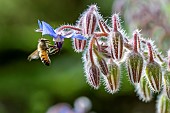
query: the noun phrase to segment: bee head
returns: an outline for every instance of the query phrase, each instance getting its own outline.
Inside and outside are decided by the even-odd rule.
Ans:
[[[37,41],[39,42],[43,42],[48,43],[49,41],[50,40],[43,38],[41,38]]]
[[[44,38],[40,38],[38,41],[39,44],[38,44],[40,47],[45,49],[48,48],[48,44],[51,42],[49,40]]]

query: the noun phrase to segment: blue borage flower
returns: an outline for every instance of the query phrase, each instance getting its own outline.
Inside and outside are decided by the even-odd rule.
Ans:
[[[62,45],[64,41],[64,38],[76,38],[80,40],[86,40],[86,39],[83,35],[73,32],[68,34],[63,32],[64,31],[58,31],[58,28],[55,29],[55,30],[47,23],[43,21],[40,21],[38,20],[39,29],[36,30],[36,32],[42,32],[42,35],[48,35],[52,37],[53,37],[53,41],[54,41],[58,48],[62,48]]]
[[[58,28],[55,29],[55,30],[47,23],[43,21],[41,22],[38,20],[39,29],[35,30],[37,31],[41,31],[42,33],[42,35],[50,35],[55,41],[59,41],[58,37],[59,38],[61,39],[61,40],[65,38],[76,38],[82,40],[86,40],[86,38],[82,35],[78,33],[72,32],[74,33],[69,34],[65,33],[60,32],[62,31],[58,32]]]

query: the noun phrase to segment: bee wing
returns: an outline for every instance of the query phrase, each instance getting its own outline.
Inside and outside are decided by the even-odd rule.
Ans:
[[[39,54],[38,50],[35,50],[34,52],[29,55],[27,59],[30,61],[33,59],[38,59],[39,58]]]
[[[50,55],[56,54],[59,50],[59,48],[57,46],[49,45],[48,52],[49,56]]]

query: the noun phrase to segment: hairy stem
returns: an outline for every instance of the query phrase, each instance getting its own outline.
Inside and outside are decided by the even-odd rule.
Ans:
[[[68,25],[65,25],[61,26],[58,30],[58,32],[65,29],[70,29],[78,31],[83,31],[79,28],[74,26]]]

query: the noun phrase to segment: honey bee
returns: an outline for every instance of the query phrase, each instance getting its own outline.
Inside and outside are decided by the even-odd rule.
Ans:
[[[33,59],[39,59],[40,58],[43,63],[48,66],[50,65],[51,61],[49,57],[49,55],[52,55],[58,52],[59,50],[57,46],[50,45],[50,41],[49,40],[44,38],[40,38],[38,41],[38,45],[36,50],[28,56],[28,60],[31,61]]]

